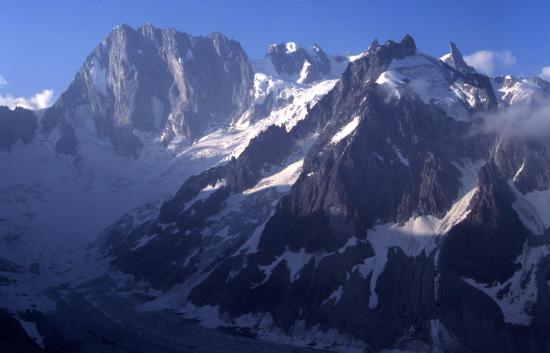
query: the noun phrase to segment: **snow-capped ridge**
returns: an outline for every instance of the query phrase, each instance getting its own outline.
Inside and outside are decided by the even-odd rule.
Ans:
[[[267,53],[264,59],[255,61],[271,74],[270,75],[285,81],[294,82],[302,84],[309,84],[328,79],[334,79],[339,77],[347,65],[348,59],[342,56],[335,56],[325,53],[319,45],[315,44],[308,48],[300,46],[294,42],[288,42],[286,43],[273,44],[268,47]]]

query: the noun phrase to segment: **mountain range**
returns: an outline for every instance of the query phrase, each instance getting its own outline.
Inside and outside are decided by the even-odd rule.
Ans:
[[[263,59],[250,60],[238,42],[218,33],[199,37],[147,24],[136,29],[117,25],[86,59],[69,86],[52,106],[42,111],[0,108],[0,164],[3,169],[0,204],[0,303],[0,323],[14,333],[0,339],[6,349],[55,352],[129,352],[302,351],[306,349],[347,352],[550,352],[550,125],[550,84],[542,79],[511,76],[488,77],[467,64],[455,43],[450,43],[449,53],[439,58],[420,52],[409,34],[399,41],[374,42],[362,53],[353,56],[329,55],[316,45],[306,49],[293,42],[270,45]]]

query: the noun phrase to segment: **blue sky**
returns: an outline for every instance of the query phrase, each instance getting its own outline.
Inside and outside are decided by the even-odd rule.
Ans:
[[[55,98],[65,89],[87,55],[116,24],[127,23],[134,27],[150,22],[159,27],[171,27],[196,35],[219,31],[239,41],[251,57],[261,57],[270,43],[292,41],[305,45],[316,43],[330,53],[361,52],[373,38],[398,40],[407,32],[415,38],[419,51],[439,56],[446,52],[450,40],[454,40],[465,54],[486,50],[472,57],[494,73],[509,72],[515,74],[538,75],[544,66],[550,66],[550,1],[546,0],[459,0],[434,1],[422,0],[228,0],[96,0],[92,1],[28,0],[4,0],[1,5],[0,27],[2,54],[0,58],[0,96],[29,97],[45,89],[53,89]]]

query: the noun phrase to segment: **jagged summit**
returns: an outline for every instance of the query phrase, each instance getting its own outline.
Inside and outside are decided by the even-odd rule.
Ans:
[[[449,46],[450,48],[450,52],[439,59],[441,60],[458,71],[465,74],[471,74],[476,73],[476,70],[465,62],[462,54],[454,42],[450,42]]]
[[[408,33],[399,43],[389,39],[381,45],[377,38],[373,39],[366,50],[359,54],[350,56],[349,58],[352,63],[368,56],[379,56],[379,60],[384,63],[393,58],[402,58],[414,54],[416,51],[416,45],[413,38]],[[367,59],[368,62],[370,59]]]
[[[406,34],[399,43],[396,43],[391,40],[389,40],[384,44],[390,47],[397,45],[404,52],[408,53],[412,53],[416,52],[417,49],[415,41],[411,35],[410,34]]]

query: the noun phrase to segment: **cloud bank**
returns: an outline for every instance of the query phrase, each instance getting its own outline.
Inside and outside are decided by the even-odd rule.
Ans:
[[[468,65],[474,67],[477,71],[485,74],[491,76],[494,74],[496,68],[503,67],[508,67],[513,65],[516,63],[516,59],[509,50],[502,51],[498,51],[482,50],[473,53],[473,54],[464,56],[464,59]]]
[[[0,106],[7,106],[11,109],[14,109],[16,107],[20,107],[33,110],[43,109],[49,107],[52,103],[53,94],[53,90],[49,89],[46,89],[28,98],[24,97],[16,97],[9,94],[5,95],[0,94]]]
[[[547,67],[543,67],[540,74],[538,75],[542,78],[550,82],[550,66],[545,66]]]
[[[487,115],[481,117],[486,132],[495,133],[508,138],[542,139],[546,140],[550,135],[550,101],[547,99],[537,99],[532,102],[523,104],[519,104],[503,109],[498,112]]]

